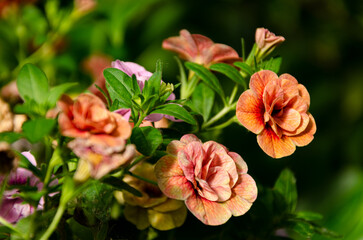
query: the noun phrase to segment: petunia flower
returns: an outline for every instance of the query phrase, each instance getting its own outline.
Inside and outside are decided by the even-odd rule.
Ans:
[[[288,74],[282,74],[279,78],[274,72],[267,70],[262,70],[252,75],[250,80],[249,89],[242,94],[237,102],[236,113],[238,120],[249,130],[257,135],[257,140],[260,147],[270,156],[274,158],[279,158],[291,155],[295,150],[297,146],[304,146],[308,144],[313,140],[316,130],[316,126],[314,118],[308,111],[310,104],[310,97],[308,92],[305,87],[301,84],[292,76]]]
[[[226,223],[231,216],[240,216],[246,213],[251,207],[257,196],[257,188],[255,182],[251,176],[247,174],[247,166],[241,156],[234,152],[230,152],[222,145],[213,141],[209,141],[203,144],[194,134],[186,134],[179,141],[173,140],[167,147],[167,155],[161,158],[156,164],[155,169],[155,173],[159,187],[164,194],[170,198],[184,201],[188,209],[201,221],[207,225],[220,225]]]
[[[82,94],[74,101],[69,97],[64,94],[58,104],[62,111],[58,119],[61,133],[65,136],[77,138],[87,138],[91,143],[108,146],[123,146],[131,134],[131,127],[128,122],[119,114],[108,111],[108,110],[102,100],[94,95],[90,94]]]
[[[135,75],[141,92],[143,90],[145,83],[152,75],[152,73],[148,71],[143,67],[138,64],[131,62],[125,62],[118,60],[117,60],[111,63],[113,68],[117,68],[125,73],[129,76]],[[145,121],[153,122],[157,122],[161,120],[164,117],[172,121],[180,121],[178,120],[177,120],[172,116],[161,114],[149,114],[145,119]],[[124,116],[130,116],[131,114],[131,109],[120,109],[116,111]],[[166,99],[169,100],[175,100],[175,94],[173,93]]]
[[[199,34],[190,34],[190,32],[184,29],[180,31],[180,36],[174,37],[169,37],[163,41],[162,46],[164,49],[178,53],[180,57],[185,60],[197,63],[208,67],[213,64],[219,62],[230,63],[241,60],[239,57],[237,52],[231,47],[224,44],[215,43],[207,37]]]
[[[98,144],[89,139],[77,138],[68,143],[68,147],[80,158],[77,169],[75,173],[74,177],[76,181],[83,182],[89,178],[87,177],[91,177],[95,179],[99,179],[114,170],[120,167],[129,163],[133,158],[135,154],[136,150],[134,144],[127,144],[129,145],[122,144],[114,146],[107,146],[103,144]]]
[[[187,215],[187,211],[183,201],[168,198],[162,193],[158,187],[150,183],[143,181],[132,176],[126,175],[123,180],[130,185],[141,192],[142,196],[138,197],[126,191],[115,191],[115,197],[120,203],[125,205],[124,214],[125,218],[130,222],[136,225],[137,228],[141,230],[151,226],[159,230],[169,230],[181,226],[184,222]],[[156,182],[156,178],[154,174],[154,166],[147,162],[143,162],[131,169],[132,173],[143,177]]]
[[[257,53],[255,54],[257,59],[258,60],[263,58],[270,54],[275,48],[276,46],[285,41],[285,38],[281,36],[276,36],[275,34],[264,28],[257,28],[256,31],[255,35],[255,39],[257,47]]]
[[[22,218],[26,217],[30,215],[35,211],[34,207],[29,204],[24,203],[20,197],[13,196],[19,193],[19,189],[13,189],[11,190],[6,190],[2,197],[2,201],[0,207],[0,216],[7,220],[9,222],[14,223],[18,221]],[[9,174],[8,185],[26,185],[35,186],[40,190],[43,186],[42,182],[30,171],[26,169],[20,167],[15,170]],[[29,152],[21,152],[35,167],[36,163],[34,156]],[[38,206],[38,210],[42,208],[42,200]],[[5,178],[0,176],[0,185]]]

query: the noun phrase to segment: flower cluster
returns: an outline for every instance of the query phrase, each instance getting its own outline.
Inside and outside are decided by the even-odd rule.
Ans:
[[[187,75],[179,60],[180,74],[180,100],[173,91],[179,86],[164,82],[161,60],[157,62],[154,74],[136,63],[117,60],[102,54],[93,55],[83,62],[84,71],[90,74],[95,84],[73,98],[64,93],[74,85],[67,83],[57,86],[50,86],[45,74],[33,64],[27,64],[20,70],[16,85],[23,103],[17,107],[17,111],[26,113],[30,119],[21,127],[17,123],[9,105],[0,99],[0,138],[9,143],[0,142],[1,167],[0,172],[0,190],[2,194],[0,209],[0,222],[22,239],[21,231],[11,224],[35,212],[45,219],[54,215],[52,222],[45,230],[40,225],[33,229],[42,229],[40,239],[45,240],[55,235],[57,226],[68,225],[75,221],[92,229],[95,239],[104,239],[112,231],[107,227],[110,218],[126,220],[135,225],[138,230],[148,229],[149,239],[155,230],[166,231],[183,226],[189,212],[203,224],[212,226],[223,225],[234,215],[253,221],[249,211],[253,206],[264,204],[264,199],[257,204],[257,196],[276,198],[265,202],[271,202],[290,194],[296,196],[296,192],[286,193],[285,188],[294,189],[295,180],[291,172],[283,172],[284,184],[275,183],[275,190],[263,187],[263,193],[259,195],[252,164],[249,171],[246,161],[241,156],[244,149],[242,139],[240,149],[231,150],[215,140],[219,138],[217,133],[233,123],[240,123],[248,130],[257,135],[257,143],[266,154],[274,159],[292,155],[298,146],[306,146],[313,140],[316,129],[315,120],[309,111],[310,97],[307,89],[289,74],[278,75],[281,59],[275,58],[265,59],[285,39],[263,28],[257,28],[255,36],[255,43],[247,59],[242,59],[232,47],[214,42],[207,37],[184,30],[180,30],[180,36],[169,37],[163,41],[162,47],[178,54],[186,63]],[[275,218],[277,227],[300,218],[294,212],[296,204],[290,199],[283,199],[285,206],[284,215]],[[11,148],[15,148],[16,140],[26,138],[28,146],[35,148],[38,165],[29,151],[21,153],[29,160],[19,159]],[[77,14],[84,14],[96,7],[95,1],[74,1]],[[219,80],[220,73],[235,85],[230,94]],[[98,206],[99,198],[113,206]],[[55,214],[44,214],[53,209]],[[29,92],[29,81],[33,91]]]

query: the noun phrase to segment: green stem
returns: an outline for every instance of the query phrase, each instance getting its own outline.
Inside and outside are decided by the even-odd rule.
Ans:
[[[222,129],[237,121],[237,117],[235,116],[234,116],[225,122],[221,124],[211,128],[205,129],[208,131],[216,130],[221,129]]]
[[[144,119],[145,118],[145,114],[141,113],[138,120],[135,124],[134,127],[139,127]]]
[[[56,214],[47,230],[46,231],[42,236],[40,239],[41,240],[48,240],[48,239],[56,229],[58,224],[61,219],[66,208],[64,203],[60,202],[60,204],[57,210]]]
[[[237,102],[234,102],[234,103],[230,105],[225,107],[217,114],[211,119],[207,122],[202,125],[202,129],[204,129],[210,126],[219,120],[223,117],[229,112],[236,107]]]
[[[233,89],[232,91],[228,105],[231,105],[233,102],[238,90],[238,84],[236,84]]]
[[[191,72],[189,77],[189,81],[187,85],[187,86],[183,92],[181,92],[181,99],[185,99],[189,98],[191,94],[192,94],[195,89],[196,86],[200,79],[199,78],[194,72]]]
[[[140,162],[150,157],[147,157],[142,155],[142,156],[137,157],[130,165],[126,167],[124,171],[127,172],[134,166],[138,164]]]
[[[5,219],[0,216],[0,223],[18,234],[23,238],[24,238],[23,234],[13,225],[10,223]]]
[[[157,182],[151,180],[140,176],[133,173],[129,171],[126,173],[136,178],[149,183],[157,186],[158,185]]]

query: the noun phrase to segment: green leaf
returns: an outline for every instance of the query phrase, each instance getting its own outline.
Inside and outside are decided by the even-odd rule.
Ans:
[[[202,115],[205,122],[209,119],[210,114],[214,103],[215,93],[215,92],[203,83],[200,83],[195,89],[195,90],[192,95],[192,103],[194,110]]]
[[[305,211],[301,211],[296,214],[297,219],[298,218],[299,218],[309,221],[319,220],[323,219],[323,216],[321,214],[313,212]]]
[[[314,226],[308,222],[304,221],[291,221],[290,224],[290,229],[291,229],[297,233],[303,236],[303,237],[310,238],[314,235],[315,231],[314,230]]]
[[[235,62],[234,65],[241,69],[241,71],[250,76],[254,73],[254,72],[250,66],[244,62]]]
[[[134,91],[133,90],[133,80],[125,73],[118,69],[114,68],[108,68],[103,71],[104,76],[106,80],[106,87],[109,93],[112,100],[113,101],[117,100],[119,101],[119,105],[123,107],[124,108],[130,108],[131,106],[131,99]]]
[[[274,188],[274,190],[278,191],[285,199],[287,206],[289,212],[292,213],[295,211],[297,202],[297,197],[296,180],[293,174],[290,170],[286,168],[281,172],[279,177],[275,183]]]
[[[136,189],[131,186],[123,181],[115,177],[109,176],[111,177],[104,178],[102,182],[112,186],[118,190],[124,190],[129,192],[138,197],[142,197],[142,193],[140,192]]]
[[[38,142],[39,141],[44,137],[50,133],[54,127],[56,123],[56,119],[48,119],[40,118],[38,119],[30,120],[24,123],[22,127],[24,134],[25,137],[32,143]]]
[[[36,176],[40,178],[42,178],[42,174],[40,170],[35,166],[22,154],[20,152],[14,151],[20,160],[19,163],[19,167],[24,168],[29,170]]]
[[[330,230],[324,227],[318,226],[314,226],[314,230],[316,233],[325,237],[337,239],[340,239],[344,237],[340,234],[336,232]],[[361,229],[360,230],[361,232]],[[362,235],[361,236],[362,238]]]
[[[51,108],[55,106],[60,96],[64,93],[69,89],[77,85],[77,83],[65,83],[60,85],[59,85],[52,88],[50,90],[48,98],[48,106]]]
[[[155,95],[159,96],[159,92],[161,84],[162,70],[162,65],[160,60],[158,60],[156,64],[156,69],[155,73],[151,76],[144,87],[143,91],[143,95],[147,98],[148,96]]]
[[[39,104],[43,104],[47,101],[49,88],[47,78],[45,74],[38,68],[34,64],[26,63],[21,69],[18,75],[17,82],[17,87],[20,95],[26,102],[29,98]]]
[[[211,70],[216,71],[225,75],[232,80],[238,84],[239,84],[245,88],[246,89],[247,89],[247,85],[245,80],[237,69],[228,64],[222,63],[217,63],[210,66],[210,68]]]
[[[1,132],[0,135],[0,142],[2,142],[2,141],[10,143],[10,144],[18,140],[24,136],[20,133],[14,132]]]
[[[206,68],[201,65],[191,62],[186,62],[185,65],[188,69],[192,71],[205,82],[205,84],[219,94],[223,101],[225,101],[225,96],[222,88],[219,81],[216,76],[212,73]]]
[[[167,104],[159,106],[149,114],[157,113],[173,116],[190,124],[195,125],[196,123],[196,121],[190,113],[182,107],[176,104]]]
[[[151,156],[163,141],[162,135],[161,135],[160,131],[152,127],[136,127],[132,129],[132,134],[130,139],[131,143],[135,144],[138,151],[144,155],[149,156]]]
[[[138,95],[141,94],[140,86],[139,85],[137,81],[137,79],[135,75],[132,75],[132,81],[134,93],[134,95]]]
[[[266,70],[270,70],[276,73],[278,73],[279,72],[282,60],[281,56],[276,58],[271,58],[267,61],[266,61],[261,64],[261,68]]]

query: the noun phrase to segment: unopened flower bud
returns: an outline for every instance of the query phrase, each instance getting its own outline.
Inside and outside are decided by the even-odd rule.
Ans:
[[[258,60],[262,59],[268,55],[274,50],[276,46],[285,41],[285,38],[281,36],[276,36],[275,34],[264,28],[257,28],[256,30],[255,39],[257,47],[256,54],[255,53],[257,60]]]

